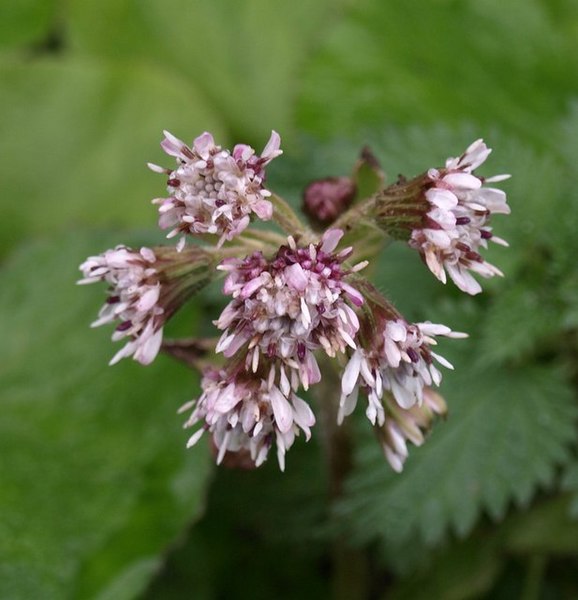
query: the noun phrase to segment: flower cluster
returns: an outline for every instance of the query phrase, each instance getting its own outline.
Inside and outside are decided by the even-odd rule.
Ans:
[[[352,247],[335,253],[336,246],[344,233],[339,230],[328,230],[317,245],[298,247],[292,237],[268,260],[259,251],[243,259],[225,259],[219,268],[227,273],[223,291],[233,298],[215,323],[223,333],[215,349],[233,362],[233,368],[222,374],[222,381],[215,383],[213,370],[203,381],[203,392],[187,425],[192,427],[202,418],[207,419],[206,406],[229,406],[229,414],[219,413],[219,423],[238,423],[237,413],[248,403],[253,406],[258,398],[268,398],[273,405],[272,410],[259,413],[270,424],[264,430],[275,432],[279,461],[282,466],[284,451],[291,446],[294,438],[294,426],[286,430],[278,416],[285,414],[284,422],[291,422],[289,406],[293,406],[296,415],[305,414],[302,401],[295,394],[301,385],[305,390],[321,380],[321,374],[314,352],[321,351],[332,357],[349,347],[356,349],[354,338],[359,327],[359,320],[351,305],[360,307],[364,297],[344,279],[364,266],[363,262],[349,269],[343,269],[343,263],[351,255]],[[224,443],[230,448],[249,448],[253,457],[262,456],[268,446],[262,439],[262,428],[258,427],[255,434],[254,422],[250,429],[237,429],[244,434],[231,437],[213,436],[220,453]],[[295,423],[303,429],[313,424],[312,412],[306,418],[296,418]],[[217,403],[215,397],[232,399],[231,394],[244,400]],[[247,383],[248,378],[259,383],[252,386]],[[210,429],[216,424],[207,422]]]
[[[128,339],[127,343],[110,361],[111,366],[123,358],[131,356],[140,363],[146,365],[152,362],[161,348],[164,323],[189,297],[210,280],[209,267],[212,259],[200,248],[191,249],[179,255],[170,249],[161,247],[154,250],[143,246],[139,252],[121,245],[98,256],[89,257],[80,267],[84,277],[77,283],[86,284],[103,281],[109,284],[108,297],[92,327],[119,321],[112,337],[113,341]]]
[[[397,472],[401,472],[408,455],[407,440],[416,446],[421,446],[425,440],[424,433],[429,430],[436,415],[445,415],[447,408],[444,400],[439,394],[426,387],[423,392],[423,400],[421,404],[417,404],[408,409],[401,408],[387,396],[384,399],[386,418],[381,426],[376,427],[377,436],[381,443],[384,454],[391,467]]]
[[[211,349],[203,361],[192,355],[187,363],[203,370],[200,396],[182,406],[181,412],[190,412],[184,427],[192,429],[187,446],[194,446],[207,432],[218,463],[263,464],[274,445],[281,470],[285,468],[285,454],[301,432],[308,441],[316,419],[305,392],[320,392],[340,423],[355,410],[360,392],[367,398],[366,415],[378,434],[385,456],[394,470],[401,471],[408,454],[407,441],[420,446],[436,415],[445,414],[445,402],[435,390],[443,378],[435,363],[451,369],[452,365],[433,350],[438,337],[463,338],[467,335],[428,321],[411,324],[360,272],[368,265],[369,249],[379,248],[374,235],[404,240],[417,250],[436,277],[445,282],[447,273],[461,290],[474,295],[482,289],[470,272],[486,277],[502,273],[479,255],[489,240],[506,244],[494,235],[487,222],[492,214],[508,214],[505,193],[484,184],[503,180],[506,176],[485,179],[473,174],[491,152],[480,139],[458,158],[447,159],[444,169],[431,169],[411,180],[403,179],[384,189],[381,169],[373,178],[378,189],[369,198],[358,198],[357,176],[322,179],[309,185],[304,196],[305,209],[315,227],[334,221],[333,227],[320,234],[300,221],[287,203],[264,188],[266,165],[281,153],[279,136],[274,131],[260,157],[246,143],[235,146],[232,152],[220,148],[206,131],[189,146],[166,132],[161,147],[178,161],[175,170],[149,165],[153,170],[168,175],[169,197],[158,199],[161,229],[171,229],[168,237],[182,235],[175,247],[163,246],[133,250],[123,245],[87,259],[80,267],[84,277],[79,283],[107,282],[108,297],[93,326],[117,322],[112,340],[126,340],[126,345],[112,358],[111,365],[126,356],[148,365],[162,348],[164,323],[196,292],[215,277],[224,277],[223,294],[230,299],[214,323],[221,337],[189,344],[190,349]],[[274,219],[285,233],[248,228],[253,217],[265,221]],[[321,383],[328,367],[340,372],[341,389],[329,389]],[[167,342],[164,350],[179,348],[179,357],[187,361],[187,343]],[[186,237],[198,239],[185,248]]]
[[[298,372],[304,388],[319,381],[321,375],[313,352],[322,348],[331,358],[348,346],[355,348],[354,338],[359,326],[357,315],[347,301],[358,307],[363,303],[362,295],[345,280],[346,276],[361,269],[365,264],[359,264],[349,270],[343,269],[343,262],[351,255],[352,247],[347,248],[336,254],[334,250],[343,234],[341,230],[328,230],[317,245],[299,248],[290,236],[287,246],[282,246],[272,260],[266,260],[260,251],[245,259],[228,259],[218,267],[228,273],[223,291],[234,298],[224,310],[215,325],[224,332],[216,350],[231,358],[241,346],[247,346],[247,365],[255,372],[261,356],[279,359],[283,365]]]
[[[80,280],[81,285],[105,280],[111,287],[107,300],[99,312],[98,319],[92,323],[93,328],[116,320],[120,321],[112,337],[114,342],[126,337],[130,341],[111,359],[110,364],[114,364],[124,357],[134,355],[135,360],[147,365],[155,358],[161,346],[164,308],[158,304],[161,287],[159,274],[155,267],[156,257],[151,249],[143,247],[138,253],[124,246],[117,246],[114,250],[109,250],[98,256],[89,257],[80,267],[84,275],[84,279]]]
[[[433,274],[445,284],[447,273],[460,290],[473,295],[481,292],[481,286],[469,271],[486,278],[502,274],[499,269],[485,261],[479,251],[486,248],[489,240],[502,245],[508,245],[502,238],[494,236],[487,222],[492,214],[510,214],[510,209],[506,202],[506,195],[502,190],[484,185],[505,180],[510,175],[499,175],[489,178],[478,177],[472,172],[486,160],[491,151],[481,140],[476,140],[459,158],[448,158],[444,169],[429,169],[426,174],[408,182],[403,181],[384,192],[378,210],[383,226],[397,237],[408,240],[410,246],[418,251]]]
[[[176,158],[178,167],[172,170],[149,163],[151,170],[168,175],[169,197],[156,199],[152,202],[159,204],[159,226],[163,229],[173,228],[167,237],[183,234],[177,248],[185,247],[185,234],[214,234],[220,236],[218,246],[240,234],[249,224],[252,212],[261,220],[270,220],[272,216],[272,203],[267,199],[272,194],[263,187],[265,172],[264,167],[272,160],[281,154],[279,135],[274,131],[261,156],[256,156],[255,151],[248,145],[238,144],[231,153],[215,144],[213,137],[208,131],[196,138],[191,147],[166,131],[161,146],[167,154]]]
[[[309,440],[311,433],[310,429],[315,423],[315,418],[309,405],[292,391],[287,389],[283,392],[274,382],[274,378],[270,377],[266,380],[255,377],[243,370],[219,370],[208,368],[204,375],[202,383],[203,392],[199,399],[188,403],[181,407],[180,412],[194,408],[184,427],[195,427],[200,426],[190,438],[187,446],[192,447],[200,438],[206,429],[213,435],[213,442],[218,450],[217,463],[221,462],[227,452],[236,452],[248,450],[252,461],[258,466],[264,462],[274,440],[276,444],[278,461],[281,469],[285,467],[285,451],[291,447],[297,434],[301,429]]]

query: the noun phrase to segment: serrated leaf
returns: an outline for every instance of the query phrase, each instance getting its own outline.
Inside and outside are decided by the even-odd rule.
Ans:
[[[26,63],[5,61],[0,63],[0,128],[3,132],[0,142],[0,176],[6,201],[0,226],[0,253],[26,236],[64,229],[73,225],[123,223],[132,227],[153,225],[156,216],[151,199],[164,193],[165,183],[162,177],[149,171],[146,166],[147,161],[172,164],[159,148],[163,128],[188,138],[200,130],[211,129],[217,137],[222,134],[219,122],[212,109],[193,87],[152,66],[115,64],[110,62],[67,60]]]
[[[389,539],[398,544],[408,543],[417,534],[429,545],[437,544],[450,529],[463,537],[471,530],[484,510],[495,519],[501,518],[510,503],[528,504],[537,488],[551,484],[555,467],[568,459],[567,447],[575,438],[577,413],[570,389],[561,374],[554,370],[536,366],[516,369],[480,369],[464,355],[461,361],[455,359],[456,373],[446,373],[443,391],[451,411],[448,421],[437,426],[424,446],[411,449],[406,469],[401,475],[394,474],[384,460],[380,450],[367,431],[358,459],[357,472],[350,479],[347,496],[340,505],[339,517],[358,540],[378,538],[386,545]]]
[[[564,314],[552,286],[536,285],[540,283],[540,278],[536,281],[528,282],[522,281],[510,286],[505,286],[487,309],[484,319],[480,343],[480,358],[487,363],[494,364],[510,360],[517,362],[523,361],[533,351],[542,354],[547,350],[551,350],[557,344]]]
[[[562,36],[559,29],[551,22],[542,3],[537,0],[527,2],[518,0],[505,6],[496,2],[460,2],[410,3],[399,0],[387,2],[367,0],[358,4],[333,28],[322,42],[318,54],[307,65],[298,105],[298,122],[307,130],[325,135],[351,133],[363,125],[374,126],[384,122],[397,123],[434,122],[441,119],[454,123],[466,119],[489,125],[500,122],[534,140],[550,140],[548,122],[567,108],[565,98],[578,93],[578,85],[566,75],[577,67],[575,35]],[[575,7],[570,13],[576,15]]]
[[[0,302],[4,343],[0,350],[3,401],[0,428],[2,494],[0,498],[0,596],[7,598],[93,598],[113,588],[115,598],[130,598],[147,583],[164,550],[183,526],[201,510],[209,464],[203,447],[188,452],[176,408],[194,392],[190,372],[162,356],[146,369],[127,359],[114,367],[106,366],[114,350],[109,331],[88,329],[102,301],[102,289],[74,286],[80,260],[103,249],[104,237],[80,233],[21,248],[4,267]]]

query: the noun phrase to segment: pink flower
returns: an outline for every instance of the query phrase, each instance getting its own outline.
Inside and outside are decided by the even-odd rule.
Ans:
[[[293,389],[300,383],[307,389],[310,384],[317,383],[321,377],[314,352],[321,349],[331,357],[344,352],[347,347],[356,348],[354,339],[359,327],[358,317],[351,305],[359,306],[364,302],[361,294],[345,280],[348,274],[365,266],[361,264],[348,271],[342,265],[353,249],[347,248],[338,253],[333,252],[343,234],[340,230],[328,230],[318,244],[301,248],[289,237],[289,245],[281,247],[273,259],[268,261],[259,251],[244,259],[226,259],[219,268],[228,273],[223,292],[234,297],[216,322],[217,327],[224,331],[216,349],[229,358],[241,351],[246,357],[247,369],[256,372],[260,361],[264,358],[279,363],[279,377],[290,382]]]
[[[174,249],[159,247],[154,250],[144,247],[137,252],[125,246],[120,245],[97,256],[89,257],[80,267],[84,277],[77,283],[86,284],[102,281],[109,283],[108,297],[92,327],[120,321],[111,337],[114,342],[127,338],[127,343],[110,361],[111,366],[123,358],[131,356],[143,365],[151,363],[158,353],[162,342],[164,324],[186,300],[211,280],[210,266],[213,259],[200,248],[193,248],[178,254]]]
[[[203,392],[199,399],[189,402],[181,408],[180,413],[193,408],[192,414],[184,427],[199,427],[189,440],[187,446],[190,447],[197,443],[205,430],[209,431],[218,450],[217,463],[221,462],[227,452],[240,452],[248,450],[255,465],[260,466],[266,459],[273,442],[276,443],[279,466],[283,471],[285,466],[285,453],[292,445],[300,431],[304,431],[307,441],[311,435],[310,428],[315,424],[315,418],[308,404],[291,391],[283,392],[274,383],[272,378],[264,380],[242,371],[228,372],[224,370],[208,369],[202,381]]]
[[[409,244],[420,252],[431,272],[442,282],[446,283],[446,272],[461,290],[470,294],[478,294],[482,289],[470,271],[486,278],[502,274],[499,269],[485,261],[479,253],[480,248],[487,248],[488,239],[502,245],[508,245],[505,241],[493,235],[491,228],[486,225],[491,214],[510,214],[510,209],[506,201],[506,195],[502,190],[491,187],[484,187],[486,183],[497,182],[506,179],[510,175],[501,175],[490,178],[482,178],[473,174],[473,170],[483,163],[491,151],[481,140],[476,140],[461,157],[447,159],[445,170],[430,169],[427,174],[430,183],[425,195],[429,208],[422,227],[413,230]]]
[[[105,281],[111,286],[107,301],[100,310],[98,319],[92,323],[92,328],[118,320],[120,322],[112,336],[114,342],[128,337],[128,342],[110,361],[111,366],[124,357],[132,356],[139,362],[146,365],[153,361],[160,348],[163,332],[163,325],[165,320],[163,307],[159,305],[161,286],[159,275],[155,267],[156,257],[153,250],[143,247],[138,253],[124,246],[118,246],[112,250],[108,250],[101,255],[88,258],[80,267],[85,277],[77,283],[84,284]]]
[[[358,348],[352,355],[344,371],[342,379],[342,392],[339,414],[339,422],[355,409],[360,385],[368,397],[367,417],[374,424],[383,425],[385,421],[385,414],[382,400],[385,393],[389,391],[399,406],[404,409],[408,409],[415,405],[422,405],[425,388],[441,384],[441,374],[434,363],[434,359],[445,367],[452,369],[452,365],[445,359],[431,350],[430,346],[436,344],[435,335],[457,338],[465,337],[465,333],[453,332],[446,326],[429,323],[409,324],[400,318],[383,322],[368,346]]]
[[[262,186],[265,179],[265,165],[281,154],[279,136],[274,130],[261,156],[257,156],[250,146],[242,144],[235,146],[232,153],[216,145],[211,134],[207,132],[196,138],[191,148],[165,130],[165,138],[161,144],[166,153],[177,158],[177,168],[172,171],[149,163],[151,170],[167,174],[169,197],[156,199],[152,202],[159,204],[159,224],[162,229],[172,228],[167,237],[183,234],[177,248],[182,249],[185,243],[185,234],[212,234],[220,236],[218,246],[237,236],[248,226],[252,213],[262,220],[269,220],[272,216],[272,204],[267,198],[272,194]]]
[[[477,140],[459,158],[449,158],[443,169],[431,169],[424,174],[409,181],[402,179],[379,194],[376,201],[376,217],[381,226],[394,238],[407,240],[410,246],[418,251],[432,273],[445,284],[448,275],[461,290],[470,294],[478,294],[482,288],[471,273],[487,278],[502,274],[500,270],[483,259],[479,251],[486,248],[489,240],[507,246],[505,241],[493,235],[488,223],[492,214],[510,214],[510,209],[506,201],[506,195],[502,190],[484,185],[508,179],[509,175],[500,175],[490,178],[485,178],[474,175],[473,171],[483,163],[491,151],[481,140]]]
[[[412,442],[416,446],[421,446],[425,440],[424,435],[430,428],[435,415],[444,415],[446,411],[446,404],[442,397],[431,389],[427,388],[423,390],[423,404],[415,405],[409,409],[402,409],[394,403],[386,396],[384,400],[386,408],[386,419],[382,426],[376,427],[376,432],[381,443],[384,454],[391,467],[397,472],[401,472],[408,455],[407,441]]]
[[[339,423],[354,410],[357,403],[360,387],[369,399],[366,414],[372,424],[382,426],[385,422],[384,397],[391,395],[399,407],[405,410],[423,403],[424,389],[441,384],[441,374],[435,365],[434,360],[448,368],[453,368],[449,362],[430,348],[437,344],[435,337],[465,338],[466,334],[452,331],[446,326],[428,322],[409,324],[394,308],[369,282],[359,282],[365,298],[364,312],[358,337],[359,342],[343,372],[342,379],[342,391],[338,416]]]

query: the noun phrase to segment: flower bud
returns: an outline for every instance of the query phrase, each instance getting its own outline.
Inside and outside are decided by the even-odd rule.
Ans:
[[[303,209],[312,222],[318,225],[329,225],[348,209],[354,199],[356,192],[356,187],[354,181],[348,177],[330,177],[311,182],[305,189],[303,195]]]

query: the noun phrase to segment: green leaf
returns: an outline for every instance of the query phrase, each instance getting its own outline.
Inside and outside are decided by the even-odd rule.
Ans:
[[[340,505],[339,518],[357,540],[368,540],[377,537],[386,545],[390,542],[403,546],[411,543],[416,534],[428,545],[438,544],[450,529],[464,537],[477,522],[482,512],[486,511],[495,519],[501,518],[512,500],[522,505],[529,502],[537,488],[551,484],[555,467],[568,459],[567,446],[575,440],[576,429],[574,424],[577,414],[570,389],[561,374],[554,370],[536,366],[516,369],[483,369],[476,366],[470,354],[463,354],[454,360],[455,373],[446,373],[442,393],[446,396],[450,412],[447,423],[438,424],[423,448],[411,448],[405,471],[398,476],[389,468],[366,426],[361,443],[356,470],[349,483],[347,496]]]
[[[175,600],[192,596],[202,599],[225,598],[256,600],[271,598],[291,600],[303,596],[314,598],[329,598],[330,580],[322,566],[327,547],[324,539],[320,539],[320,527],[326,516],[328,485],[317,436],[307,443],[298,438],[287,457],[287,470],[281,474],[273,456],[260,469],[250,470],[219,468],[211,488],[207,511],[202,520],[192,528],[186,540],[172,552],[164,568],[148,590],[145,599]]]
[[[97,597],[132,598],[145,585],[161,561],[163,552],[184,526],[201,511],[209,464],[203,446],[187,452],[177,408],[194,394],[192,373],[161,355],[148,369],[128,360],[110,368],[106,364],[115,351],[109,330],[88,328],[103,300],[103,289],[74,286],[80,261],[112,244],[110,237],[76,234],[22,247],[5,266],[0,301],[4,342],[1,349],[3,413],[0,423],[0,450],[5,459],[0,465],[2,488],[0,499],[0,598],[92,598]]]
[[[396,0],[388,2],[366,0],[357,4],[321,41],[318,53],[306,66],[297,112],[299,124],[309,131],[325,135],[349,135],[363,125],[374,127],[383,123],[403,123],[472,120],[486,127],[502,123],[532,140],[550,142],[552,120],[566,109],[566,99],[578,92],[578,83],[567,75],[577,68],[576,35],[562,35],[559,27],[553,24],[540,0],[516,0],[505,5],[494,0],[484,1],[419,3]],[[575,6],[568,15],[575,20],[578,12]]]
[[[166,183],[162,177],[149,171],[146,166],[147,161],[171,165],[172,159],[163,154],[159,147],[163,128],[188,139],[199,130],[210,129],[220,136],[219,123],[212,110],[193,87],[152,66],[120,65],[90,60],[63,60],[26,63],[0,61],[0,128],[3,132],[0,142],[0,177],[7,202],[0,225],[0,254],[24,237],[85,224],[124,223],[133,227],[153,224],[157,214],[149,200],[164,194]]]
[[[500,571],[500,556],[495,539],[477,536],[467,541],[453,545],[436,556],[428,568],[417,571],[399,581],[388,594],[388,598],[396,600],[424,600],[434,598],[438,600],[462,600],[479,597],[490,589]]]
[[[141,58],[151,62],[164,64],[166,69],[180,74],[204,91],[212,104],[221,112],[238,135],[264,137],[274,128],[283,134],[290,129],[296,84],[301,65],[317,40],[324,23],[335,14],[335,3],[328,0],[305,3],[286,2],[282,0],[214,0],[207,2],[196,0],[186,3],[179,0],[76,0],[71,3],[69,19],[72,46],[77,52],[95,55],[118,56],[128,59]]]
[[[570,518],[569,509],[570,502],[568,497],[558,497],[543,502],[523,513],[512,515],[504,525],[502,532],[504,547],[510,552],[518,554],[541,555],[578,555],[578,520]]]
[[[574,518],[578,518],[578,462],[576,461],[569,465],[564,475],[563,481],[563,485],[566,490],[570,491],[573,495],[569,510]]]
[[[0,49],[11,48],[44,41],[54,24],[57,11],[57,0],[6,0],[0,4]]]
[[[511,285],[506,284],[487,309],[484,319],[480,342],[480,358],[486,362],[493,364],[511,360],[519,363],[528,357],[531,352],[543,354],[556,348],[562,324],[563,313],[555,291],[558,286],[552,285],[533,285],[541,282],[538,277],[538,282],[519,281]]]

